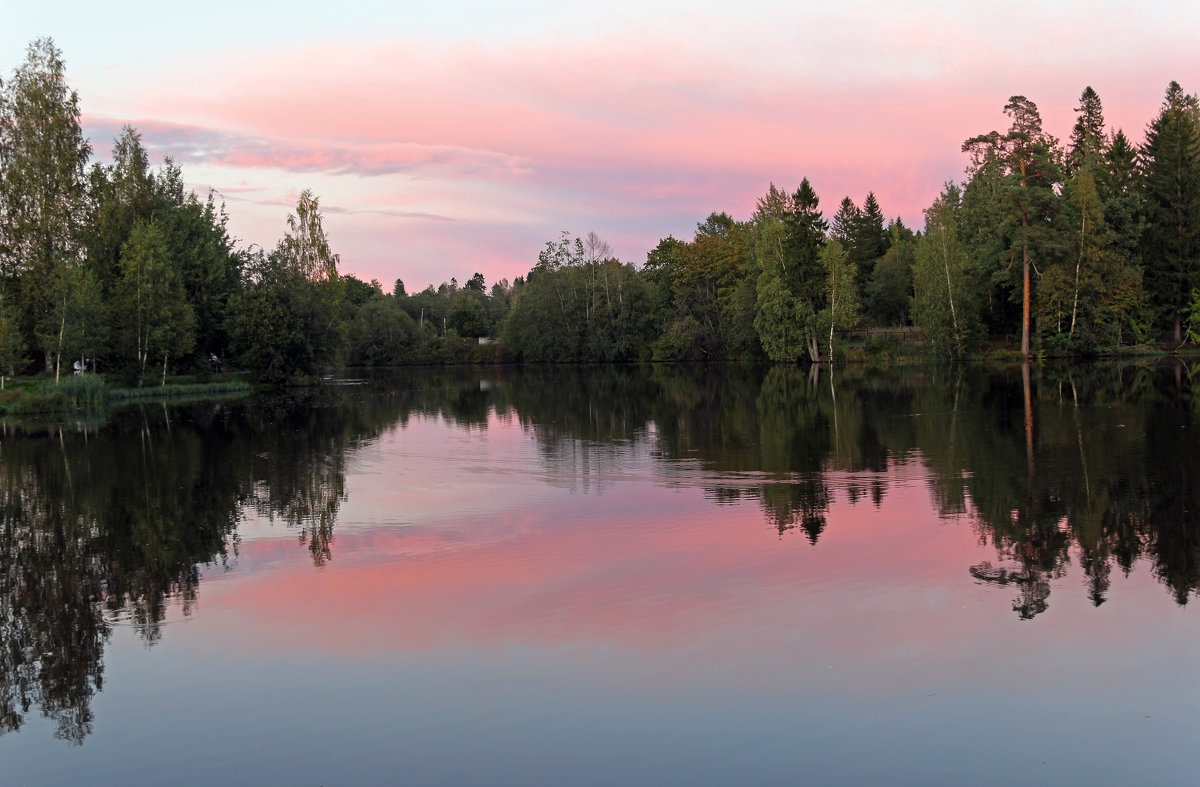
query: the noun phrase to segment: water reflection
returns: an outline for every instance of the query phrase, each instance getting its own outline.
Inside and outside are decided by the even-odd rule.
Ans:
[[[839,495],[852,504],[885,510],[897,479],[923,478],[940,517],[969,526],[994,557],[961,568],[966,578],[1011,596],[1013,613],[1026,620],[1045,611],[1072,561],[1080,564],[1086,596],[1097,606],[1107,600],[1114,568],[1128,575],[1143,558],[1179,605],[1200,591],[1200,529],[1197,525],[1195,393],[1179,367],[1104,367],[985,371],[947,368],[885,372],[685,366],[627,367],[517,370],[408,370],[340,380],[340,384],[242,403],[176,408],[130,408],[102,426],[10,432],[0,448],[0,543],[5,567],[0,576],[0,732],[18,730],[34,708],[55,722],[59,737],[78,743],[92,730],[91,700],[103,685],[103,651],[115,625],[130,625],[149,647],[161,639],[169,608],[190,615],[199,598],[200,566],[236,571],[239,523],[249,514],[291,530],[319,569],[336,560],[338,518],[347,499],[350,461],[390,431],[403,431],[413,418],[439,419],[459,431],[485,434],[497,424],[515,424],[535,441],[542,483],[602,496],[649,467],[650,480],[665,487],[700,488],[713,506],[755,503],[781,542],[813,545],[838,526],[829,513]]]

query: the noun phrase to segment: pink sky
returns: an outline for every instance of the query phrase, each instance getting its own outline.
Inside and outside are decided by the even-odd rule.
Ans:
[[[603,12],[529,0],[504,15],[462,2],[420,12],[352,2],[336,19],[319,13],[282,25],[266,11],[241,9],[224,27],[199,16],[140,27],[136,45],[110,19],[108,36],[49,10],[20,10],[12,28],[0,36],[10,68],[19,64],[24,43],[38,35],[53,35],[64,53],[94,147],[104,155],[124,122],[139,127],[152,154],[174,156],[196,189],[216,188],[227,203],[232,231],[242,242],[273,246],[301,189],[319,194],[330,238],[345,271],[386,284],[403,277],[410,290],[480,271],[489,282],[526,273],[542,245],[563,230],[600,233],[623,259],[639,264],[662,236],[690,237],[697,222],[716,209],[745,219],[770,181],[790,189],[809,176],[830,215],[845,194],[859,202],[873,189],[886,214],[915,225],[944,182],[963,175],[962,139],[1006,125],[1001,106],[1017,92],[1037,101],[1050,132],[1066,138],[1079,94],[1087,84],[1099,91],[1109,123],[1139,139],[1172,78],[1196,91],[1195,47],[1200,11],[1170,5],[1095,2],[1084,15],[1078,3],[942,4],[746,4],[733,15],[715,3],[615,3]],[[218,1],[214,16],[235,6]]]

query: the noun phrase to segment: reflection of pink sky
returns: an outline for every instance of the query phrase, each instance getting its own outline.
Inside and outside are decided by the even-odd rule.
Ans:
[[[578,649],[588,661],[605,652],[632,654],[687,653],[681,676],[748,662],[775,678],[799,667],[828,669],[830,680],[870,680],[868,665],[883,658],[907,665],[930,681],[977,669],[966,664],[982,649],[995,649],[1022,665],[1024,646],[1042,639],[1050,621],[1065,643],[1074,627],[1106,642],[1102,624],[1131,620],[1130,592],[1155,609],[1170,607],[1163,590],[1141,573],[1130,582],[1115,578],[1111,602],[1099,611],[1088,608],[1081,580],[1056,584],[1049,611],[1034,623],[1019,623],[1009,606],[1016,589],[978,586],[967,567],[996,555],[979,541],[967,521],[938,519],[917,464],[894,469],[882,507],[845,499],[846,475],[829,474],[835,496],[825,532],[813,547],[798,530],[779,536],[753,500],[720,506],[705,498],[700,480],[618,478],[601,494],[547,485],[547,475],[515,472],[512,466],[536,462],[535,445],[518,425],[492,419],[486,431],[449,428],[433,420],[413,420],[351,458],[347,505],[335,530],[332,562],[316,570],[295,537],[278,526],[242,543],[234,572],[206,572],[193,625],[203,627],[200,648],[285,654],[294,648],[349,659],[513,648]],[[738,680],[755,684],[761,676],[744,675]]]

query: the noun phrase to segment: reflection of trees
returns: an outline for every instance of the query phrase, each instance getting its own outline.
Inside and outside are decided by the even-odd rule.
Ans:
[[[825,369],[777,366],[762,370],[722,367],[663,367],[654,371],[664,393],[654,415],[660,450],[666,459],[697,458],[704,473],[703,482],[719,503],[750,497],[757,498],[768,521],[781,533],[799,528],[814,544],[827,525],[827,510],[834,497],[828,481],[831,470],[839,473],[851,503],[866,497],[878,506],[886,493],[888,469],[910,452],[913,442],[910,419],[899,416],[909,414],[915,377],[897,374],[869,375],[839,373],[836,383]],[[748,474],[757,482],[746,483]]]
[[[1046,609],[1050,580],[1062,577],[1074,557],[1082,567],[1087,595],[1097,606],[1105,601],[1114,564],[1127,573],[1141,556],[1153,560],[1155,572],[1182,605],[1200,586],[1196,568],[1200,536],[1189,512],[1199,503],[1193,481],[1197,468],[1188,397],[1163,370],[1100,367],[1048,369],[1027,386],[1018,374],[994,374],[959,380],[947,396],[949,417],[926,421],[920,444],[945,510],[963,511],[960,501],[970,499],[982,538],[994,545],[1000,558],[1015,563],[1004,579],[1022,587],[1013,609],[1026,618]],[[972,568],[977,579],[1000,584],[994,567]],[[944,391],[930,388],[927,397],[940,397]]]
[[[200,438],[192,428],[150,428],[140,412],[130,412],[105,431],[122,439],[59,431],[41,435],[9,435],[0,458],[0,546],[5,567],[0,579],[0,733],[18,729],[34,705],[57,724],[57,736],[78,743],[91,731],[90,699],[102,686],[102,654],[114,623],[127,618],[149,645],[158,640],[169,600],[179,601],[186,611],[195,598],[199,564],[221,559],[234,528],[238,498],[231,477],[218,466],[206,469],[197,461]]]
[[[634,368],[616,365],[537,367],[508,373],[503,385],[494,389],[494,407],[503,418],[513,413],[524,428],[534,434],[550,484],[572,488],[604,490],[628,462],[629,453],[644,442],[653,406],[658,397],[657,386],[643,373]]]
[[[5,434],[0,457],[0,732],[18,729],[35,708],[57,725],[59,737],[79,743],[92,728],[91,698],[103,685],[103,650],[115,625],[131,625],[148,645],[159,640],[169,608],[188,612],[198,599],[200,566],[224,561],[246,506],[295,530],[318,566],[333,558],[335,520],[346,496],[347,454],[415,414],[443,418],[465,429],[486,429],[491,414],[518,421],[535,436],[552,482],[604,485],[638,451],[662,457],[658,478],[667,484],[702,485],[717,503],[756,500],[768,524],[782,534],[797,530],[814,543],[832,525],[827,514],[837,485],[851,502],[882,502],[891,468],[919,456],[942,515],[970,515],[981,540],[995,548],[996,559],[969,567],[974,580],[1012,592],[1014,612],[1025,619],[1046,610],[1052,584],[1077,560],[1086,594],[1096,604],[1104,603],[1114,568],[1126,573],[1144,559],[1180,605],[1200,591],[1199,454],[1194,441],[1195,397],[1189,380],[1169,369],[1051,368],[1030,375],[949,368],[876,374],[780,367],[605,367],[486,371],[463,369],[380,372],[351,384],[217,406],[131,408],[88,430]]]
[[[1192,518],[1200,506],[1195,482],[1200,458],[1191,429],[1193,393],[1188,381],[1165,370],[1101,366],[993,371],[949,366],[903,371],[830,371],[778,366],[767,369],[670,365],[650,367],[514,371],[492,401],[499,412],[513,410],[536,436],[551,475],[596,474],[623,461],[618,447],[648,439],[664,462],[659,472],[667,484],[703,485],[718,504],[754,498],[779,533],[800,529],[814,544],[826,527],[835,482],[851,501],[883,501],[891,468],[918,457],[927,469],[931,494],[942,516],[970,516],[981,540],[996,549],[996,559],[971,568],[975,580],[1015,589],[1014,612],[1030,618],[1047,608],[1051,585],[1077,560],[1088,596],[1097,606],[1106,599],[1114,566],[1127,573],[1140,558],[1152,560],[1155,573],[1181,604],[1200,589],[1200,530]]]
[[[104,649],[115,625],[131,625],[149,646],[160,640],[169,607],[176,606],[188,615],[198,597],[200,566],[223,562],[236,537],[236,527],[245,503],[298,529],[318,565],[329,559],[337,510],[345,495],[345,454],[408,413],[414,400],[413,393],[364,385],[353,397],[333,388],[225,405],[131,408],[117,413],[106,425],[87,431],[10,432],[4,436],[0,460],[0,734],[19,729],[34,707],[58,725],[57,736],[79,744],[92,730],[91,698],[102,686]]]

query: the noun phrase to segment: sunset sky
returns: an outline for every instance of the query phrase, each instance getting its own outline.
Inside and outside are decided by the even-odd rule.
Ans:
[[[537,0],[503,2],[212,2],[170,5],[132,0],[89,2],[10,3],[0,26],[0,75],[7,80],[33,38],[50,35],[65,55],[70,82],[80,95],[84,126],[98,157],[106,157],[123,123],[136,126],[155,161],[172,155],[199,193],[215,188],[228,206],[231,232],[243,243],[273,247],[302,188],[315,190],[343,271],[390,285],[399,276],[411,291],[480,271],[489,283],[527,273],[543,244],[563,231],[601,234],[623,260],[639,264],[662,236],[691,237],[697,222],[716,209],[746,219],[770,181],[790,190],[809,176],[829,216],[846,194],[859,203],[873,189],[885,213],[919,228],[922,212],[946,181],[963,177],[962,140],[1007,124],[1001,108],[1011,94],[1024,94],[1037,103],[1050,133],[1067,138],[1081,90],[1089,84],[1099,91],[1109,126],[1121,127],[1137,142],[1173,78],[1191,93],[1200,88],[1200,4],[1128,2],[882,3],[653,1],[570,4]]]

